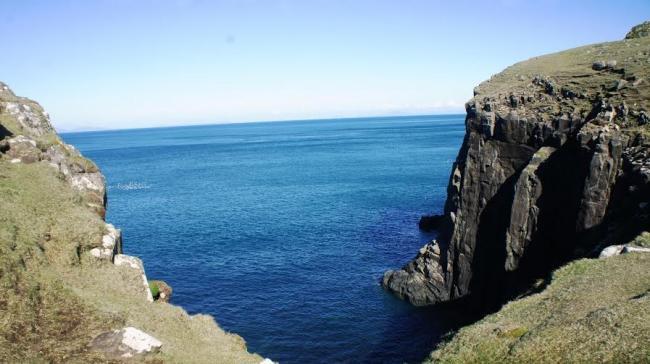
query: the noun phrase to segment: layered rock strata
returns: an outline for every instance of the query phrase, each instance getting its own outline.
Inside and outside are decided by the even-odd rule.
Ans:
[[[512,66],[477,87],[473,99],[466,104],[466,134],[450,176],[445,212],[439,238],[423,247],[413,261],[398,270],[385,272],[382,282],[384,287],[417,306],[469,297],[488,305],[497,303],[534,278],[543,276],[561,264],[577,257],[597,255],[604,246],[626,241],[649,227],[650,161],[648,157],[650,111],[650,41],[645,24],[634,29],[625,40],[588,46],[532,59]]]

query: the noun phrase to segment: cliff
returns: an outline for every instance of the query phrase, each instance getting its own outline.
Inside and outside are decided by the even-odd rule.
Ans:
[[[529,288],[536,278],[544,278],[554,269],[574,259],[595,256],[606,246],[628,241],[649,228],[650,162],[648,158],[650,109],[650,23],[645,23],[632,30],[624,40],[587,46],[535,58],[513,65],[475,88],[473,97],[466,105],[466,135],[452,170],[448,186],[448,193],[438,239],[424,246],[413,260],[401,269],[384,273],[382,284],[386,288],[417,306],[461,299],[476,303],[487,310],[496,308],[506,300]]]
[[[73,147],[62,142],[50,124],[49,117],[35,101],[16,96],[6,85],[0,83],[0,318],[0,362],[112,362],[129,358],[150,362],[260,363],[264,358],[247,352],[243,339],[220,329],[211,317],[206,315],[190,315],[180,308],[160,301],[154,302],[142,262],[137,258],[123,254],[121,232],[104,221],[106,205],[106,191],[104,177],[94,163],[85,158]]]

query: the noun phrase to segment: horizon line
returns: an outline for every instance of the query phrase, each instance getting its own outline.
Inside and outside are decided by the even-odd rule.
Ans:
[[[394,118],[405,118],[416,117],[439,116],[456,116],[465,115],[464,111],[457,113],[445,113],[423,114],[395,115],[356,116],[321,118],[291,119],[263,120],[257,120],[233,122],[213,123],[184,124],[176,125],[159,126],[124,128],[110,129],[111,128],[101,129],[78,129],[58,130],[56,127],[54,128],[58,134],[70,134],[79,133],[102,132],[127,131],[139,130],[158,129],[168,129],[186,127],[217,126],[224,125],[247,124],[278,123],[309,122],[335,120],[369,119]]]

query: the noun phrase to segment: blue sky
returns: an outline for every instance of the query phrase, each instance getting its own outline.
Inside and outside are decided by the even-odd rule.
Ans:
[[[546,53],[590,43],[621,39],[631,26],[650,18],[650,1],[600,1],[520,0],[483,1],[349,0],[232,0],[212,1],[190,0],[59,0],[0,0],[0,31],[2,42],[0,57],[0,78],[18,93],[37,100],[51,113],[55,126],[62,131],[190,124],[360,116],[461,112],[475,85],[512,63]]]

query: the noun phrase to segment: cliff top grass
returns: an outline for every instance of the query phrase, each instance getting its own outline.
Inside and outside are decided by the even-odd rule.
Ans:
[[[101,332],[133,326],[149,333],[163,342],[162,352],[146,360],[152,362],[180,362],[259,363],[263,358],[247,353],[244,341],[240,337],[226,333],[218,327],[210,316],[202,315],[189,316],[182,308],[163,303],[148,303],[138,288],[142,289],[142,280],[135,270],[92,259],[87,253],[92,247],[99,246],[105,228],[102,219],[83,204],[81,196],[69,187],[56,170],[44,162],[29,164],[12,164],[0,158],[0,271],[0,362],[109,362],[98,354],[89,350],[87,344]]]
[[[536,116],[543,121],[545,116],[576,115],[586,117],[597,102],[603,100],[616,107],[625,104],[625,113],[634,116],[641,112],[650,115],[650,32],[650,23],[644,23],[628,34],[629,38],[618,41],[595,44],[537,57],[512,65],[475,88],[475,99],[492,98],[504,106],[500,111],[506,113],[510,111],[509,95],[522,96],[532,96],[524,110],[518,110],[522,116]],[[624,128],[636,127],[636,123],[621,124]]]
[[[550,285],[542,292],[508,303],[499,311],[474,324],[461,329],[451,340],[440,345],[426,362],[455,363],[510,363],[533,362],[537,363],[592,362],[625,363],[650,361],[650,269],[650,253],[631,253],[603,259],[584,259],[572,262],[554,272]],[[644,246],[650,245],[650,234],[646,233],[634,240],[634,244]]]

